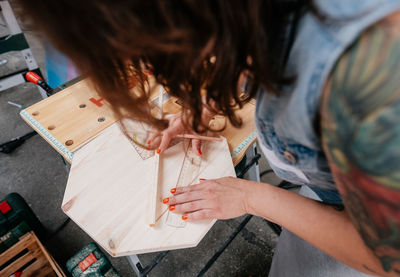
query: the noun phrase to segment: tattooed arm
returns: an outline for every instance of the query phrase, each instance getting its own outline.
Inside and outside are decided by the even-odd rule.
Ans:
[[[382,276],[400,276],[400,39],[396,29],[400,30],[399,22],[390,18],[368,29],[342,57],[338,62],[325,88],[321,105],[321,126],[324,148],[329,160],[332,171],[343,198],[346,209],[341,211],[289,191],[265,184],[234,178],[223,178],[205,181],[200,184],[178,188],[166,201],[174,211],[185,214],[185,220],[198,220],[206,218],[214,218],[223,219],[236,217],[246,213],[263,217],[279,224],[336,259],[354,268],[367,273]]]
[[[323,144],[329,160],[331,169],[343,199],[346,210],[366,245],[379,261],[379,266],[364,263],[365,268],[379,273],[390,272],[400,276],[400,31],[400,18],[396,13],[366,31],[338,62],[325,89],[321,109],[321,117]]]

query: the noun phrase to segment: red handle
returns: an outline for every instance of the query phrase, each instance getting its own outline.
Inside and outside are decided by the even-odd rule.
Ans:
[[[30,82],[34,83],[34,84],[38,85],[39,80],[40,81],[44,81],[43,80],[40,76],[33,72],[29,72],[27,73],[26,74],[26,79]]]

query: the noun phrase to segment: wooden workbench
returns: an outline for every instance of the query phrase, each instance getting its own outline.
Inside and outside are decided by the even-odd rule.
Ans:
[[[63,211],[110,254],[114,256],[119,256],[196,246],[202,238],[215,223],[215,219],[205,220],[199,223],[190,223],[184,228],[172,227],[166,223],[169,214],[166,206],[161,204],[163,199],[176,184],[181,170],[177,165],[183,164],[185,154],[179,143],[163,152],[163,165],[158,173],[161,177],[157,185],[156,225],[149,228],[146,211],[150,209],[145,196],[151,194],[148,190],[152,178],[153,159],[142,160],[116,124],[117,120],[108,104],[97,94],[87,81],[83,80],[26,109],[21,111],[22,118],[59,152],[72,165],[62,206]],[[243,128],[237,129],[230,125],[224,117],[217,116],[210,124],[216,128],[226,125],[225,129],[218,133],[225,137],[224,143],[207,143],[201,159],[201,178],[213,179],[225,176],[236,176],[231,160],[235,166],[239,163],[246,151],[256,139],[254,120],[254,102],[250,102],[237,112],[243,122]],[[163,96],[163,112],[168,113],[176,113],[182,110],[176,99]],[[188,185],[198,182],[197,178],[190,178]],[[158,103],[158,98],[150,100]]]
[[[83,80],[21,111],[21,117],[58,152],[71,164],[75,152],[81,147],[94,138],[116,121],[112,111],[108,104],[97,94],[95,90],[88,81]],[[234,165],[238,164],[243,157],[247,149],[255,142],[256,138],[254,119],[254,114],[255,106],[254,102],[250,102],[238,111],[238,115],[243,119],[243,126],[239,129],[235,128],[228,123],[224,131],[220,132],[221,135],[227,138],[228,143]],[[176,100],[172,98],[164,99],[163,110],[168,113],[174,113],[179,112],[180,107]]]

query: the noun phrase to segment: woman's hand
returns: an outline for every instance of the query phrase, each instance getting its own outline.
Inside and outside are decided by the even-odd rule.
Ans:
[[[147,142],[149,148],[154,149],[159,149],[159,153],[161,153],[167,149],[172,139],[176,137],[177,135],[184,134],[184,132],[188,133],[182,121],[182,114],[181,113],[177,114],[173,114],[167,118],[169,122],[168,128],[159,133],[152,134]],[[199,154],[197,155],[202,155],[201,148],[201,141],[197,139],[192,139],[191,143],[192,145],[193,152]],[[189,133],[196,134],[192,131],[189,131]]]
[[[166,198],[163,201],[164,204],[168,204],[171,211],[183,214],[182,219],[191,221],[214,218],[219,219],[228,219],[238,217],[249,212],[248,211],[247,198],[248,192],[254,182],[248,181],[241,179],[230,177],[226,177],[218,179],[201,181],[200,184],[172,189],[171,192],[174,192],[172,197]]]

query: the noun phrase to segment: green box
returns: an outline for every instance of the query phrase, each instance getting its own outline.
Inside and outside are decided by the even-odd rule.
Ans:
[[[11,193],[6,195],[4,200],[0,200],[0,236],[5,234],[11,229],[17,226],[22,222],[25,221],[28,226],[32,229],[39,238],[43,238],[45,233],[43,226],[32,210],[23,198],[22,196],[17,193]]]
[[[120,277],[120,275],[116,272],[107,258],[101,251],[95,243],[91,243],[86,246],[82,248],[79,252],[69,259],[66,264],[67,270],[71,273],[73,277],[82,277],[86,276],[95,277]]]
[[[45,232],[43,226],[37,217],[21,195],[17,193],[11,193],[5,196],[5,200],[12,209],[3,215],[7,218],[10,228],[13,228],[23,221],[25,221],[35,233],[39,238],[43,238]]]
[[[0,254],[8,249],[12,246],[19,241],[19,238],[28,232],[32,230],[31,229],[24,221],[18,225],[2,236],[0,238]]]

